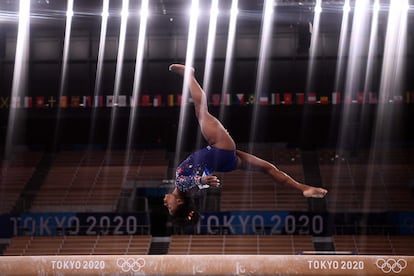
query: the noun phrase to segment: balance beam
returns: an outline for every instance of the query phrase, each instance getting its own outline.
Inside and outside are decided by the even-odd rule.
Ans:
[[[57,275],[61,276],[78,275],[281,275],[404,275],[414,275],[414,256],[384,256],[346,255],[84,255],[66,256],[61,255],[57,256],[0,256],[0,275]]]

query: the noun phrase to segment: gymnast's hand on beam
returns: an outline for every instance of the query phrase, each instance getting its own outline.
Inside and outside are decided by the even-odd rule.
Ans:
[[[203,176],[201,179],[202,184],[208,185],[212,187],[219,187],[220,185],[220,181],[218,177],[214,175],[205,175],[207,176]]]

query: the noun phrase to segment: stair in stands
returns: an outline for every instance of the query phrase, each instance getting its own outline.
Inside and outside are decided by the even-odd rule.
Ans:
[[[319,157],[317,151],[302,151],[302,162],[304,174],[304,178],[305,182],[311,185],[320,187],[323,184],[319,165]],[[334,245],[331,238],[329,237],[314,237],[313,240],[314,246],[316,251],[334,251]],[[327,204],[325,199],[318,199],[308,198],[309,212],[327,212]],[[325,233],[329,235],[331,233]]]
[[[302,151],[302,161],[304,176],[305,183],[310,185],[319,187],[322,186],[322,179],[319,166],[318,153],[315,151]],[[315,199],[312,198],[308,199],[309,211],[316,212],[326,212],[326,201],[323,199]]]
[[[25,186],[18,200],[17,204],[13,207],[12,213],[21,213],[29,210],[32,204],[37,191],[39,190],[50,168],[54,158],[52,154],[45,153],[40,160],[37,165],[32,176],[28,181]]]
[[[0,255],[3,255],[6,250],[6,249],[8,246],[8,244],[6,243],[0,243]]]
[[[170,242],[170,238],[168,237],[153,237],[152,240],[148,254],[149,255],[164,255],[168,254],[168,250]]]

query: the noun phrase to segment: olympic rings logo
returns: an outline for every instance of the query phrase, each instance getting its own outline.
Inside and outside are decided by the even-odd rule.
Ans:
[[[391,259],[393,258],[387,259],[380,258],[376,260],[376,266],[380,269],[385,273],[391,273],[389,272],[399,273],[407,267],[407,261],[404,259]]]
[[[121,258],[117,259],[117,266],[121,268],[123,272],[130,272],[128,271],[138,272],[144,267],[146,263],[144,259],[142,258]]]

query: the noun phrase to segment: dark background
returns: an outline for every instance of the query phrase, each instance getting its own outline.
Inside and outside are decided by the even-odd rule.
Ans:
[[[334,89],[342,15],[342,4],[338,1],[324,1],[320,24],[320,31],[314,63],[315,69],[311,87],[307,88],[310,35],[307,24],[313,20],[313,2],[283,1],[276,7],[263,93],[293,93],[314,91],[319,96],[330,96]],[[237,142],[284,142],[304,147],[337,146],[340,127],[346,128],[348,147],[369,146],[373,138],[373,130],[377,117],[378,105],[352,105],[350,120],[341,126],[345,105],[260,106],[258,110],[254,136],[249,135],[253,125],[254,106],[226,106],[223,122]],[[181,94],[182,79],[168,72],[168,65],[174,62],[185,62],[189,17],[187,12],[191,1],[150,1],[151,15],[149,19],[144,55],[141,94]],[[86,108],[61,110],[53,108],[23,110],[14,123],[19,126],[13,143],[41,146],[94,143],[99,145],[108,143],[112,110],[106,107],[98,109]],[[65,30],[66,1],[32,1],[27,89],[25,96],[58,96],[62,75],[62,60]],[[102,1],[75,1],[68,64],[67,81],[63,93],[69,96],[94,96],[101,16]],[[238,93],[253,94],[255,90],[261,27],[263,1],[240,0],[233,61],[228,92],[233,95]],[[136,115],[134,145],[151,144],[166,145],[170,150],[174,150],[180,111],[180,107],[139,107]],[[5,15],[0,24],[0,96],[6,97],[11,95],[18,23],[16,13],[18,9],[16,1],[0,1],[0,9]],[[120,23],[120,12],[122,1],[111,1],[101,88],[98,95],[112,95],[114,91]],[[120,94],[132,95],[135,60],[139,26],[138,12],[140,1],[130,1],[130,15],[128,21]],[[230,6],[232,1],[219,1],[222,12],[219,17],[213,64],[213,74],[209,93],[221,93],[223,80]],[[386,111],[395,121],[386,142],[409,145],[414,139],[411,121],[413,114],[412,104],[389,105]],[[378,37],[373,76],[372,91],[378,93],[381,78],[382,60],[387,23],[387,1],[382,1],[383,7],[380,13]],[[198,28],[194,63],[197,78],[202,82],[207,40],[209,18],[207,14],[201,16]],[[407,49],[402,87],[404,91],[414,91],[412,75],[414,63],[413,15],[411,9],[408,18]],[[116,118],[113,145],[125,146],[131,116],[130,108],[119,108]],[[184,144],[191,148],[196,134],[197,125],[189,104]],[[9,113],[9,109],[0,109],[0,128],[1,142],[6,140]],[[206,14],[211,1],[199,1]],[[212,107],[211,112],[217,116],[220,111],[220,107]],[[363,91],[364,84],[361,80],[358,92]],[[343,93],[344,83],[339,83],[339,91]],[[361,56],[361,62],[367,62],[367,56]],[[351,12],[350,29],[353,22]]]

